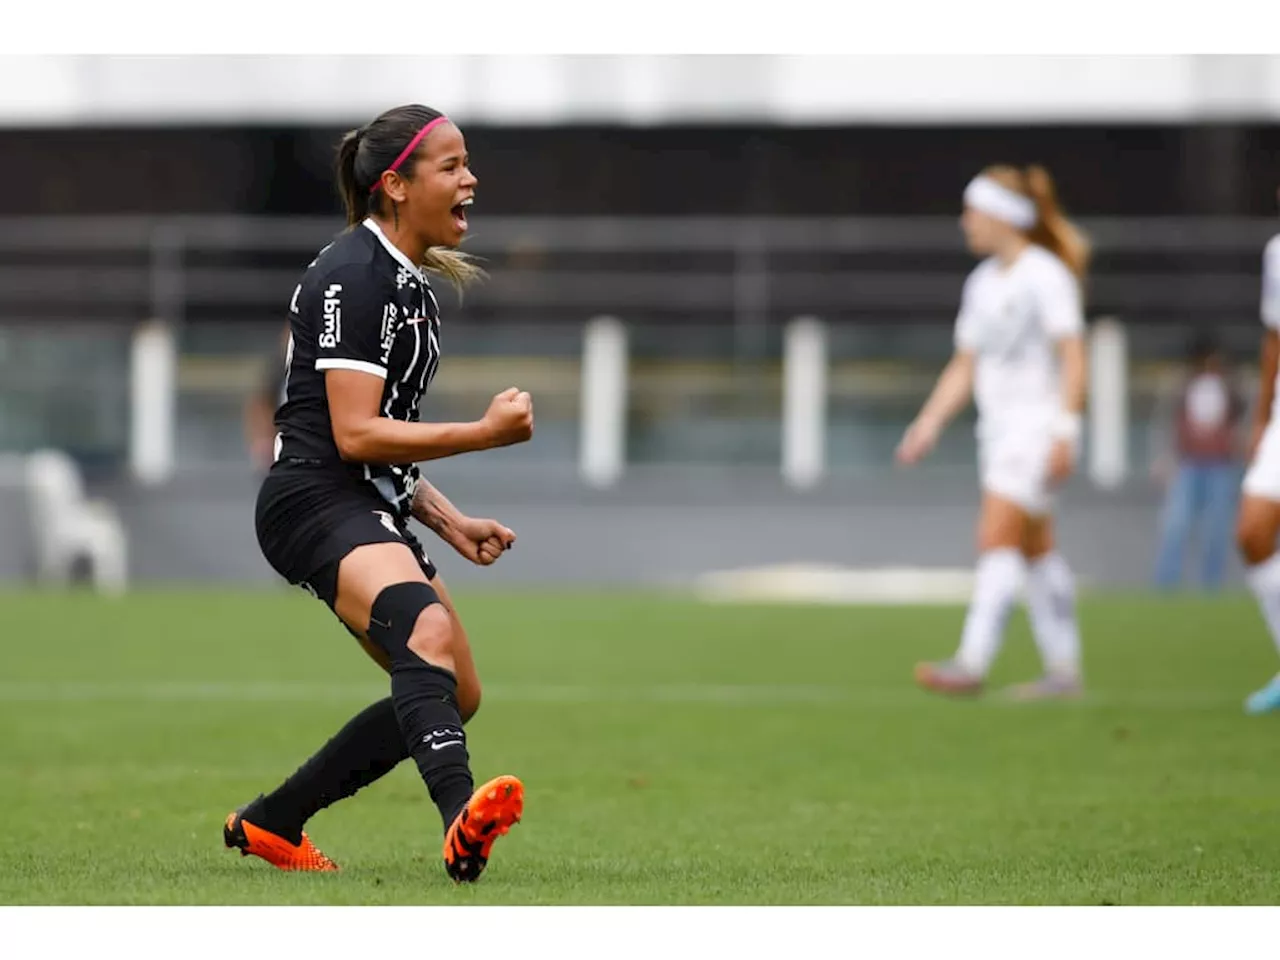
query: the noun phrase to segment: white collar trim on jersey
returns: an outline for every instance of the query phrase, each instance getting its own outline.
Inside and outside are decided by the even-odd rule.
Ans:
[[[375,220],[366,217],[362,225],[369,229],[378,239],[387,251],[400,263],[411,272],[414,277],[420,281],[426,281],[420,268],[411,261],[402,251],[389,241]]]
[[[1021,230],[1030,230],[1038,220],[1036,205],[1032,199],[1005,187],[989,177],[979,176],[970,182],[964,193],[964,203],[970,207]]]

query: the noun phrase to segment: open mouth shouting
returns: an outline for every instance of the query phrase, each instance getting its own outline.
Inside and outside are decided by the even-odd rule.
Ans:
[[[451,212],[454,228],[460,233],[464,233],[468,230],[467,215],[467,208],[474,203],[474,197],[468,197],[451,208]]]

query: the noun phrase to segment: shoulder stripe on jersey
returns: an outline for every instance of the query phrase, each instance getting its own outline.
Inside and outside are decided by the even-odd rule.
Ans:
[[[386,368],[376,364],[358,360],[338,358],[322,358],[315,361],[315,369],[319,371],[331,369],[341,369],[352,370],[371,374],[385,380],[388,374]]]
[[[377,223],[370,217],[363,220],[363,226],[373,233],[388,253],[409,271],[417,280],[425,282],[425,278],[420,268],[411,261],[402,251],[389,241]]]

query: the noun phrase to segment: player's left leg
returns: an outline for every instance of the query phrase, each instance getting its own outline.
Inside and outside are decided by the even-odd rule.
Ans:
[[[429,582],[438,595],[441,604],[450,617],[454,635],[453,647],[454,665],[457,678],[457,699],[459,711],[464,724],[477,713],[481,700],[481,685],[466,630],[443,580],[433,569]]]
[[[1074,576],[1065,558],[1056,549],[1052,514],[1029,517],[1024,534],[1023,551],[1027,564],[1026,602],[1034,638],[1044,666],[1044,676],[1039,680],[1012,688],[1011,694],[1020,699],[1074,698],[1082,692],[1081,647],[1076,608],[1076,593]]]
[[[515,777],[504,776],[489,781],[476,789],[465,807],[447,828],[443,854],[450,875],[457,880],[474,880],[489,859],[494,841],[519,820],[523,809],[523,787]],[[464,722],[479,709],[481,688],[468,636],[442,578],[436,576],[429,581],[451,619],[454,638],[453,649],[454,667],[457,678],[457,699]]]
[[[357,547],[340,561],[335,611],[351,629],[365,628],[368,637],[389,654],[393,706],[405,741],[446,827],[443,854],[447,874],[457,882],[475,881],[485,869],[493,843],[519,821],[523,810],[523,784],[515,777],[503,776],[475,788],[458,701],[459,673],[474,668],[452,613],[421,569],[410,569],[405,561],[413,555],[406,544],[380,543]],[[473,696],[478,704],[478,684]]]

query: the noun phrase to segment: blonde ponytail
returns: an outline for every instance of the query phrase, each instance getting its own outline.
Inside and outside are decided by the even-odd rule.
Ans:
[[[1038,222],[1029,233],[1029,238],[1032,242],[1044,247],[1061,259],[1078,279],[1084,282],[1092,252],[1090,243],[1081,230],[1065,216],[1058,202],[1056,190],[1052,177],[1043,166],[1034,165],[1026,168],[1024,175],[1027,195],[1036,203]]]
[[[1083,285],[1091,256],[1091,245],[1082,231],[1065,216],[1058,202],[1055,185],[1047,169],[1036,164],[1023,169],[1005,164],[986,168],[982,175],[1019,194],[1032,200],[1036,208],[1037,223],[1025,234],[1030,241],[1050,251],[1061,260]]]

